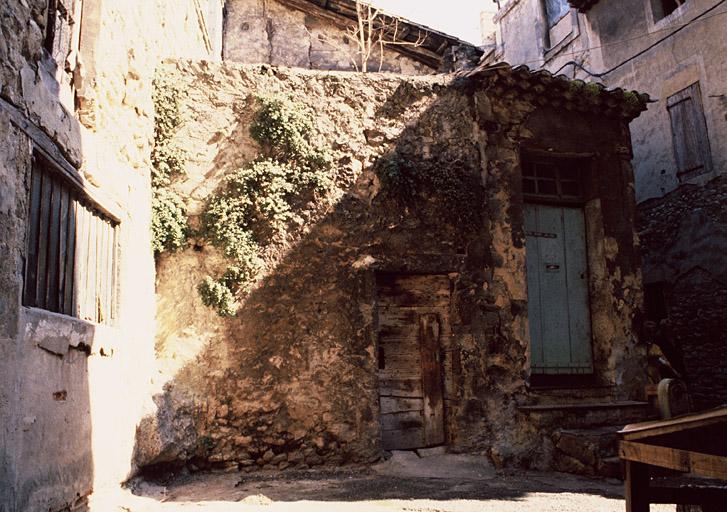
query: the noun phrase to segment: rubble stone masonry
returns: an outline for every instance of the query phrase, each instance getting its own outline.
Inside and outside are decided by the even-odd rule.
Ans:
[[[486,453],[499,465],[549,466],[554,448],[550,439],[553,423],[524,413],[519,407],[549,400],[528,388],[529,348],[520,159],[527,152],[589,155],[587,217],[596,379],[613,400],[643,398],[644,349],[633,336],[632,320],[642,299],[633,232],[633,179],[628,161],[628,130],[625,121],[535,107],[525,100],[489,93],[473,79],[330,73],[269,67],[178,61],[162,68],[159,73],[185,92],[180,99],[184,121],[174,139],[188,153],[187,173],[172,186],[186,201],[194,229],[205,203],[227,174],[255,160],[262,150],[249,134],[259,94],[284,96],[310,109],[320,142],[333,153],[335,181],[323,198],[301,206],[283,238],[265,252],[265,270],[234,318],[222,318],[203,304],[195,289],[205,275],[218,275],[226,268],[223,256],[202,237],[192,238],[187,248],[160,257],[157,267],[158,326],[156,349],[166,385],[156,397],[157,413],[146,418],[137,435],[136,463],[141,466],[190,464],[194,468],[280,468],[374,461],[381,455],[376,350],[376,275],[386,273],[449,275],[452,343],[444,358],[445,440],[450,450]],[[381,176],[384,169],[399,171],[409,179],[408,198],[397,195]],[[589,390],[578,390],[578,398],[588,399]]]
[[[661,301],[666,322],[661,334],[666,342],[675,343],[683,359],[675,364],[683,364],[690,393],[697,409],[713,407],[727,403],[727,340],[723,326],[723,319],[727,313],[727,266],[724,261],[727,250],[727,180],[721,175],[703,186],[685,185],[661,198],[649,200],[639,205],[639,229],[644,256],[645,282],[656,287],[658,296],[651,300]]]

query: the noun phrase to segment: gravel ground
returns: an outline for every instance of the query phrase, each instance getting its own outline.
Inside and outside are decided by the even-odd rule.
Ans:
[[[156,482],[136,480],[125,490],[113,495],[97,496],[92,502],[92,511],[115,512],[161,512],[184,511],[214,512],[263,511],[275,512],[362,511],[383,512],[502,512],[517,511],[550,512],[623,512],[625,508],[621,482],[589,479],[556,473],[538,473],[504,474],[496,473],[483,458],[460,455],[442,455],[421,459],[412,453],[397,453],[389,461],[372,467],[331,470],[288,471],[276,473],[203,473],[181,475]],[[651,506],[651,512],[674,512],[675,506]]]

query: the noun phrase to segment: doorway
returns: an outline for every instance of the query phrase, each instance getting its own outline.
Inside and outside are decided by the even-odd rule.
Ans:
[[[536,204],[526,204],[524,209],[526,242],[528,305],[531,345],[531,374],[536,375],[589,375],[593,373],[590,309],[589,304],[585,216],[582,208]]]
[[[443,380],[443,348],[449,336],[450,281],[447,275],[382,274],[377,274],[378,352],[378,367],[382,447],[387,450],[408,449],[435,446],[445,443]]]

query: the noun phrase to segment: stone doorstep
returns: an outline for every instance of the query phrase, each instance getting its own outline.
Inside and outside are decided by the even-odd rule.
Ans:
[[[614,402],[595,402],[573,403],[547,404],[519,406],[518,410],[528,413],[533,412],[560,411],[596,410],[634,408],[645,408],[650,406],[649,402],[637,401],[616,401]]]
[[[530,416],[532,421],[544,428],[551,426],[561,428],[583,428],[619,424],[623,425],[654,419],[655,415],[651,405],[647,402],[633,401],[622,401],[616,402],[609,401],[605,402],[586,402],[530,405],[518,407],[519,411]]]
[[[614,386],[593,386],[575,387],[571,386],[565,387],[556,386],[550,387],[534,387],[530,389],[529,395],[533,401],[532,405],[555,405],[565,403],[577,403],[584,402],[595,403],[606,402],[612,399]]]
[[[421,458],[444,455],[447,453],[447,446],[443,445],[430,448],[419,448],[415,450],[416,454]]]

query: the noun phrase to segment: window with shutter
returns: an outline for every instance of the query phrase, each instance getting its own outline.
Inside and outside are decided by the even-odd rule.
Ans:
[[[115,301],[117,224],[97,208],[51,164],[41,156],[35,154],[31,178],[29,214],[23,302],[25,306],[35,307],[99,323],[110,323],[115,316]]]
[[[671,96],[667,100],[667,107],[671,122],[673,146],[677,168],[677,177],[682,181],[711,171],[711,157],[706,122],[702,105],[700,88],[697,82]]]

